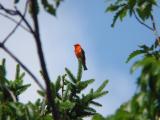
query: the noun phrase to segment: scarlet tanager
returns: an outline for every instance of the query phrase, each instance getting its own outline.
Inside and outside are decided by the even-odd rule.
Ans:
[[[76,57],[82,61],[82,63],[84,70],[87,70],[86,62],[85,53],[80,44],[75,44],[74,47],[74,49]]]

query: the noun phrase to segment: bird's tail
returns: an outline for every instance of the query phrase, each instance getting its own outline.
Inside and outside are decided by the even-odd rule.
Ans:
[[[88,70],[87,66],[85,65],[87,64],[83,64],[83,66],[84,70]]]

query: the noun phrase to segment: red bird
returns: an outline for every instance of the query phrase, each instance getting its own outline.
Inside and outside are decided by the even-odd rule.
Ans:
[[[81,59],[84,70],[87,70],[86,62],[85,53],[84,51],[80,45],[81,44],[75,44],[74,47],[75,54],[78,59]]]

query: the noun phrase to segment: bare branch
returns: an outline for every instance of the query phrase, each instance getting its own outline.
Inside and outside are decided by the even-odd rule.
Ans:
[[[12,35],[17,29],[20,24],[21,24],[22,20],[23,19],[21,19],[14,28],[7,36],[3,41],[2,43],[5,44],[5,43]]]
[[[46,65],[43,51],[40,37],[39,28],[38,18],[36,10],[36,2],[35,0],[31,0],[32,7],[31,7],[33,20],[35,32],[35,34],[33,34],[35,39],[37,50],[40,62],[41,68],[43,73],[44,79],[46,85],[46,89],[47,99],[49,104],[51,108],[51,110],[52,116],[54,120],[60,120],[59,112],[57,108],[56,109],[55,101],[52,95],[51,86],[50,86],[51,84],[49,76]]]
[[[10,38],[20,25],[23,20],[22,17],[20,20],[13,29],[6,37],[3,41],[2,44],[6,44],[4,43]],[[23,15],[25,17],[27,10],[28,0],[25,5],[25,9]],[[18,9],[15,7],[16,11],[15,9],[15,12],[18,13]],[[5,9],[4,6],[3,9]]]
[[[11,17],[3,13],[0,13],[0,15],[8,19],[17,24],[18,24],[18,21],[17,21]],[[25,30],[25,31],[30,32],[26,27],[21,24],[19,26]]]
[[[26,25],[29,29],[32,34],[34,34],[34,31],[29,23],[20,11],[17,11],[17,13],[22,19]]]
[[[9,9],[5,8],[1,3],[0,5],[0,10],[2,10],[8,14],[13,15],[11,16],[17,15],[17,12],[14,10]]]
[[[154,31],[155,34],[157,38],[159,37],[158,32],[157,30],[155,21],[153,15],[151,13],[150,19],[151,17],[152,24]]]
[[[30,75],[40,88],[44,91],[44,89],[40,82],[39,81],[36,77],[35,75],[34,77],[34,75],[22,62],[10,51],[1,43],[0,46],[7,54],[11,56],[11,58],[13,58],[25,71]]]
[[[152,31],[154,31],[154,29],[143,22],[139,19],[134,10],[133,9],[133,13],[138,22],[147,28]]]
[[[17,23],[13,30],[11,31],[3,41],[4,42],[0,43],[0,47],[8,54],[19,64],[20,64],[20,65],[33,79],[37,84],[43,91],[45,90],[39,81],[36,77],[18,58],[10,51],[4,46],[5,43],[17,29],[19,25],[20,26],[21,24],[21,22],[24,21],[26,23],[27,22],[27,26],[28,26],[31,32],[34,33],[31,27],[28,23],[25,18],[25,17],[27,10],[28,0],[25,5],[25,9],[23,15],[22,15],[20,11],[15,7],[16,10],[15,11],[13,10],[8,9],[2,6],[4,5],[0,4],[0,10],[2,10],[8,14],[13,16],[14,15],[20,15],[21,17],[20,21],[18,22],[12,18],[2,13],[0,13],[0,15],[1,15],[7,18],[16,23]],[[22,27],[26,30],[28,31],[28,29],[27,29],[23,26],[21,26]]]

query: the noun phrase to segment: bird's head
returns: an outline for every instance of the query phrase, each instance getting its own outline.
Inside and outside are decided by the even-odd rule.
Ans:
[[[74,47],[77,48],[81,47],[80,44],[75,44]]]

